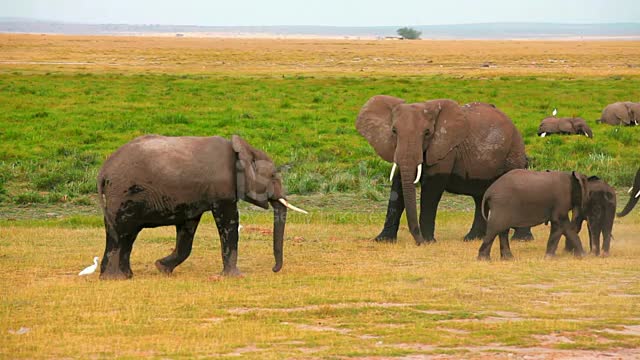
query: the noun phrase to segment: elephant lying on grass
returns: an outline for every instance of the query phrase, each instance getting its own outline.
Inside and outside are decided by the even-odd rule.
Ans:
[[[254,148],[241,138],[234,135],[230,141],[221,137],[169,137],[150,135],[137,138],[121,147],[106,160],[97,178],[100,203],[103,212],[106,231],[106,245],[100,271],[100,279],[120,279],[133,277],[130,265],[130,256],[133,244],[139,232],[144,228],[173,225],[177,228],[176,247],[171,254],[156,261],[155,265],[162,272],[169,274],[190,255],[194,235],[202,214],[207,211],[213,212],[220,238],[223,263],[222,275],[240,275],[237,265],[238,219],[237,201],[241,199],[266,209],[271,205],[274,210],[273,248],[275,259],[274,273],[281,269],[283,261],[283,242],[287,211],[287,207],[298,210],[285,200],[285,191],[271,159],[263,152]]]
[[[564,118],[548,117],[543,119],[538,129],[537,136],[544,137],[553,134],[583,135],[593,139],[593,132],[584,119],[577,117]]]
[[[534,226],[551,221],[551,229],[546,252],[546,256],[554,256],[561,236],[564,235],[574,250],[574,254],[579,257],[584,254],[575,223],[570,221],[568,213],[571,209],[576,217],[582,217],[589,200],[588,196],[587,179],[584,175],[574,172],[561,172],[555,171],[541,172],[517,169],[509,172],[498,179],[485,192],[482,203],[482,213],[487,221],[487,233],[479,250],[478,259],[487,261],[490,257],[491,246],[497,234],[500,239],[500,246],[501,258],[508,259],[513,257],[509,246],[508,231],[510,227]]]
[[[595,121],[598,122],[605,123],[611,125],[621,125],[634,126],[640,124],[640,103],[627,101],[625,102],[618,102],[608,105],[604,108],[600,119]]]

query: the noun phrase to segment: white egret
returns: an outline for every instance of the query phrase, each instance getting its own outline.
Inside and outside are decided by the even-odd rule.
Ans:
[[[557,112],[557,110],[555,107],[552,113],[552,116],[556,116]]]
[[[96,271],[98,264],[98,262],[99,258],[95,256],[93,260],[94,264],[88,267],[81,271],[78,275],[81,276],[88,275],[93,273]]]

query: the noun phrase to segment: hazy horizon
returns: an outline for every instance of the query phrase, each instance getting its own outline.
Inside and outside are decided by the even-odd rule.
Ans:
[[[0,12],[4,18],[16,18],[80,24],[114,24],[212,26],[303,26],[358,27],[463,25],[502,23],[567,24],[571,25],[594,24],[637,23],[636,17],[640,12],[640,2],[633,0],[543,0],[529,1],[487,0],[481,3],[471,0],[432,1],[408,0],[390,5],[389,1],[369,0],[358,0],[352,1],[334,0],[314,1],[302,3],[296,0],[275,0],[267,2],[252,0],[219,3],[215,1],[199,0],[183,0],[179,2],[168,0],[114,0],[107,2],[97,2],[90,0],[22,0],[18,2],[0,2]]]

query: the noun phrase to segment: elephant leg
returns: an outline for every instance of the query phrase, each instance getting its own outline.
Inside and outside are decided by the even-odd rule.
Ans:
[[[133,244],[141,228],[124,224],[125,225],[111,226],[106,223],[106,245],[105,250],[101,264],[100,279],[127,279],[132,277],[133,273],[130,266],[130,256]]]
[[[492,245],[497,235],[505,233],[505,230],[508,234],[508,227],[506,230],[492,224],[488,224],[486,232],[479,250],[478,256],[478,260],[490,260],[490,253]],[[502,243],[501,245],[501,251],[502,249]]]
[[[397,234],[399,227],[401,217],[405,207],[404,204],[404,199],[402,191],[402,186],[399,173],[394,176],[392,182],[391,191],[390,193],[385,221],[383,229],[379,235],[375,237],[375,241],[384,241],[393,242],[397,240]]]
[[[513,235],[512,236],[511,240],[528,241],[534,240],[534,237],[531,231],[531,227],[516,227]]]
[[[563,230],[560,223],[555,221],[551,221],[551,228],[550,233],[547,244],[546,253],[545,257],[554,257],[561,237],[563,233]]]
[[[238,245],[238,233],[239,217],[236,201],[224,201],[216,204],[213,209],[213,213],[220,237],[222,258],[223,262],[223,269],[221,274],[225,276],[242,276],[237,267]]]
[[[600,255],[600,238],[602,231],[601,221],[597,221],[596,223],[591,224],[591,222],[588,223],[590,243],[590,252],[598,256]],[[596,219],[599,220],[601,219]]]
[[[579,257],[584,256],[584,251],[579,236],[573,223],[571,223],[567,218],[561,219],[562,223],[560,225],[563,233],[569,242],[573,243],[574,252],[574,256]],[[557,248],[557,242],[556,245]]]
[[[500,246],[501,258],[503,260],[509,260],[513,258],[512,252],[511,252],[510,248],[509,239],[508,234],[509,236],[509,229],[508,229],[499,233]]]
[[[610,248],[610,244],[612,235],[612,231],[615,213],[615,209],[612,209],[610,212],[606,213],[605,218],[604,224],[602,229],[603,237],[603,245],[602,249],[603,251],[602,256],[604,257],[609,256]]]
[[[171,254],[163,258],[156,261],[155,264],[156,268],[160,271],[167,274],[171,274],[176,267],[187,259],[191,252],[194,235],[200,220],[200,215],[197,218],[189,220],[182,224],[176,225],[176,244],[175,248]]]
[[[486,221],[483,217],[481,213],[481,204],[483,196],[473,196],[474,201],[475,205],[474,218],[473,223],[470,230],[465,236],[463,240],[465,241],[469,241],[482,238],[486,232]]]
[[[421,187],[420,210],[420,227],[423,238],[427,242],[435,242],[436,240],[434,236],[435,228],[435,222],[437,211],[437,207],[445,189],[448,177],[441,176],[429,177],[429,179],[424,175]]]

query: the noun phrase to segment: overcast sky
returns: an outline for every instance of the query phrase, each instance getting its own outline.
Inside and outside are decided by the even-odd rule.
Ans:
[[[228,26],[253,25],[305,25],[360,26],[433,25],[444,24],[503,22],[599,23],[614,22],[637,22],[640,14],[640,0],[450,0],[408,0],[404,1],[354,0],[135,0],[0,0],[0,17],[17,17],[70,22],[98,23],[159,24]]]

